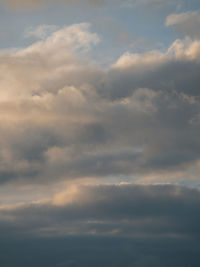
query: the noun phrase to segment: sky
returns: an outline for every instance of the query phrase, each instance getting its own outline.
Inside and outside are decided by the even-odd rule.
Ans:
[[[200,44],[200,0],[0,0],[0,183],[0,265],[4,267],[94,267],[169,267],[199,267],[200,239]]]

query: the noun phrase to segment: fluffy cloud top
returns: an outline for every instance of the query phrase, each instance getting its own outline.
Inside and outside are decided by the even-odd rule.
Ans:
[[[200,44],[198,40],[187,39],[175,41],[166,52],[153,51],[141,54],[124,54],[107,70],[102,69],[90,59],[87,53],[91,46],[99,42],[99,38],[96,33],[91,33],[87,23],[82,23],[63,28],[54,32],[43,40],[37,42],[26,48],[15,51],[1,51],[1,61],[0,66],[1,72],[0,91],[1,125],[1,150],[0,179],[1,183],[20,181],[28,183],[54,182],[60,180],[69,180],[76,179],[116,177],[121,176],[142,180],[147,176],[173,177],[175,181],[189,177],[199,179],[198,171],[199,167],[199,125],[198,118],[200,113],[199,92],[199,66]]]

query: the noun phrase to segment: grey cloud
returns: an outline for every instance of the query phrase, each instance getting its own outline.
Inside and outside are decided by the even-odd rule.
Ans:
[[[139,61],[137,66],[131,67],[131,66],[125,69],[121,69],[111,70],[101,83],[99,86],[99,93],[106,97],[113,99],[129,97],[135,89],[140,88],[148,88],[159,91],[158,90],[183,92],[188,95],[199,96],[199,89],[198,85],[199,81],[199,63],[196,62],[186,61],[185,60],[177,61],[173,59],[168,62],[167,61],[157,66],[150,66],[146,69],[142,70]]]
[[[199,41],[186,40],[174,42],[166,52],[157,51],[141,54],[125,54],[107,71],[92,65],[88,57],[87,52],[91,45],[99,41],[97,34],[90,33],[88,23],[82,23],[58,30],[46,39],[35,43],[27,48],[12,52],[1,52],[1,66],[2,72],[1,89],[1,138],[0,169],[1,183],[19,181],[27,183],[42,183],[46,181],[52,182],[80,178],[102,177],[122,175],[141,178],[149,173],[156,175],[161,172],[176,176],[176,172],[183,170],[189,173],[192,167],[198,171],[199,151],[199,124],[197,119],[200,113],[199,92]],[[195,179],[199,179],[198,174]]]
[[[80,187],[75,192],[73,197],[68,190],[65,194],[57,195],[52,204],[38,204],[24,205],[14,208],[5,208],[1,209],[1,234],[3,238],[6,235],[10,236],[9,232],[13,237],[22,235],[27,237],[34,235],[41,236],[45,235],[52,236],[62,235],[71,236],[89,235],[104,236],[115,236],[139,238],[168,238],[192,240],[198,239],[200,234],[199,223],[199,210],[200,194],[198,190],[169,185],[150,186],[128,185],[113,186],[103,186]],[[70,196],[74,198],[68,203]]]
[[[200,195],[199,190],[169,185],[145,186],[129,185],[91,186],[79,187],[74,196],[68,191],[64,195],[61,191],[61,199],[58,193],[53,202],[45,203],[21,204],[21,206],[9,207],[1,207],[0,224],[0,246],[1,250],[0,261],[4,266],[69,266],[112,266],[136,266],[140,267],[151,266],[189,266],[196,267],[199,259],[200,211]]]
[[[183,240],[176,240],[166,239],[156,240],[152,239],[148,241],[144,239],[142,240],[126,238],[117,238],[79,237],[57,238],[40,238],[18,239],[13,239],[1,240],[5,243],[1,245],[1,263],[8,266],[19,266],[23,267],[27,266],[34,267],[46,267],[75,266],[73,267],[84,266],[91,267],[95,265],[99,267],[101,266],[110,267],[132,266],[141,267],[157,267],[162,266],[166,267],[170,265],[179,267],[184,266],[197,266],[199,258],[199,253],[198,242],[192,241],[183,242]]]
[[[20,177],[20,173],[28,168],[31,174],[35,166],[37,173],[36,180],[32,179],[32,175],[29,176],[27,171],[27,182],[40,181],[44,180],[54,181],[54,179],[66,179],[97,176],[118,175],[129,175],[143,173],[150,169],[156,172],[156,170],[179,169],[181,165],[186,168],[188,164],[198,160],[199,150],[199,143],[198,138],[199,126],[188,123],[199,110],[199,103],[190,104],[180,96],[168,94],[154,95],[152,99],[149,95],[153,92],[146,89],[142,90],[136,90],[132,101],[128,104],[119,101],[111,104],[103,102],[96,106],[97,110],[89,108],[85,115],[92,114],[94,122],[80,124],[80,120],[71,123],[67,118],[60,119],[59,127],[51,126],[47,124],[42,126],[29,127],[18,136],[17,141],[12,135],[6,142],[10,141],[7,149],[12,156],[11,161],[16,162],[28,162],[28,167],[24,169],[21,167],[19,173],[16,170],[16,177]],[[2,170],[2,177],[5,175],[5,171]],[[168,97],[168,100],[163,100],[163,97]],[[8,174],[11,168],[8,165]],[[5,182],[6,178],[1,180]]]

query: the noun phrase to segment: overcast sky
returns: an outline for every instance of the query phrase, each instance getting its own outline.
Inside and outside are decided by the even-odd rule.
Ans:
[[[200,39],[200,0],[0,0],[0,183],[0,266],[5,267],[58,267],[66,266],[160,267],[194,267],[199,266],[200,240]]]

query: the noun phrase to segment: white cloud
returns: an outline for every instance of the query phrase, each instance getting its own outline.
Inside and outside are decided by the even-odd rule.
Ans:
[[[1,101],[8,99],[12,96],[24,98],[27,94],[31,95],[41,90],[44,90],[46,83],[46,89],[50,90],[53,86],[55,91],[57,87],[62,84],[63,78],[71,80],[74,72],[79,72],[84,73],[88,67],[84,68],[84,64],[86,63],[86,53],[93,44],[97,44],[99,41],[98,35],[89,31],[90,26],[87,22],[66,27],[54,32],[44,40],[35,43],[27,48],[12,52],[3,52],[0,54],[1,60],[0,68],[2,69],[0,86],[5,89],[0,92],[1,97]],[[80,78],[76,78],[78,83],[79,79]]]
[[[160,66],[166,63],[167,62],[174,60],[197,60],[197,62],[200,58],[200,41],[198,40],[193,40],[190,38],[185,38],[187,39],[183,40],[178,39],[172,43],[172,44],[168,49],[166,52],[154,51],[149,52],[145,53],[138,53],[134,54],[130,53],[126,53],[121,56],[113,66],[113,68],[119,68],[123,69],[128,68],[135,68],[136,71],[143,71],[150,68],[151,67],[155,68]]]
[[[29,28],[25,30],[24,37],[27,38],[31,38],[44,39],[53,32],[55,32],[56,31],[58,27],[55,25],[50,25],[42,24],[44,25],[39,25],[39,26],[35,28],[33,27],[29,27]]]
[[[200,30],[200,12],[198,11],[188,11],[188,12],[176,14],[177,13],[171,14],[166,18],[165,26],[166,25],[167,27],[172,26],[173,26],[177,32],[183,34],[183,35],[187,35],[192,37],[199,38]]]
[[[188,12],[176,14],[170,14],[166,19],[166,26],[170,26],[178,24],[188,23],[191,22],[200,23],[200,15],[198,11],[188,11]]]

